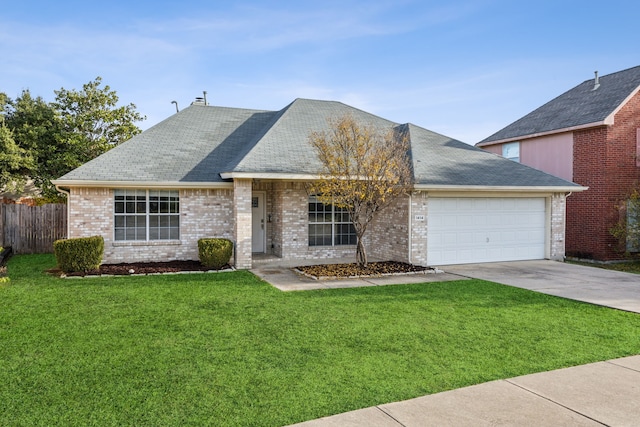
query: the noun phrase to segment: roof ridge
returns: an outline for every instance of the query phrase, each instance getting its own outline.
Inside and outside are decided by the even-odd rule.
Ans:
[[[599,79],[606,79],[617,74],[625,73],[637,68],[638,69],[640,69],[640,65],[635,66],[631,67],[621,70],[617,71],[607,74],[599,76]],[[595,79],[594,78],[590,78],[580,83],[582,84],[586,83],[591,82]]]
[[[480,141],[475,145],[494,143],[506,140],[512,140],[533,135],[552,133],[585,125],[603,122],[630,98],[632,94],[640,88],[640,65],[598,77],[600,84],[597,91],[588,88],[594,85],[594,78],[588,79],[576,85],[529,112]]]
[[[269,123],[266,124],[261,131],[257,133],[245,146],[250,147],[247,151],[239,151],[238,154],[229,165],[230,167],[230,171],[234,169],[259,145],[260,141],[266,137],[273,130],[276,125],[282,118],[293,104],[295,100],[280,110],[271,111],[276,113]]]
[[[291,105],[297,101],[306,101],[328,103],[339,104],[349,109],[355,110],[365,115],[374,117],[377,119],[385,121],[391,124],[393,127],[401,125],[401,123],[396,122],[383,117],[364,110],[360,108],[352,106],[341,101],[333,100],[327,100],[308,98],[295,98]]]

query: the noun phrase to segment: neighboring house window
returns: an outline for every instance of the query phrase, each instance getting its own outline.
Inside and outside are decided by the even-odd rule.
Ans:
[[[327,205],[319,202],[315,196],[310,196],[309,201],[309,246],[356,245],[356,234],[349,213],[343,208],[339,208],[332,205]]]
[[[114,190],[114,237],[116,241],[176,240],[180,238],[179,215],[179,191],[153,190]]]
[[[508,159],[513,161],[520,162],[520,142],[514,142],[510,143],[506,143],[502,145],[502,156]]]

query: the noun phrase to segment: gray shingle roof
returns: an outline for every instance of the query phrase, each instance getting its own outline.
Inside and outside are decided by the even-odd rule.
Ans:
[[[602,122],[618,108],[640,85],[640,66],[599,77],[600,87],[594,91],[594,79],[590,79],[573,88],[480,142],[479,144],[516,138],[594,123]]]
[[[239,161],[256,141],[258,136],[276,116],[278,112],[192,105],[100,156],[61,177],[60,180],[117,181],[146,182],[223,182],[219,174]]]
[[[419,185],[436,186],[448,186],[452,185],[469,186],[527,187],[531,186],[538,187],[556,186],[565,187],[577,185],[554,176],[453,139],[408,123],[407,127],[410,133],[412,161],[414,172],[415,183]]]
[[[358,122],[377,127],[389,129],[394,123],[384,119],[349,106],[339,102],[302,99],[298,99],[283,109],[278,119],[262,137],[259,143],[234,168],[233,172],[251,172],[316,174],[321,171],[321,165],[309,141],[309,134],[314,131],[321,131],[329,129],[328,119],[340,117],[348,113]]]
[[[410,133],[411,152],[416,184],[444,186],[569,187],[574,184],[411,124],[400,125],[339,102],[297,99],[280,111],[266,111],[192,105],[108,152],[63,176],[58,181],[68,185],[94,181],[109,182],[152,182],[181,184],[222,182],[221,173],[280,174],[319,174],[321,166],[309,142],[309,134],[313,131],[321,131],[329,128],[328,119],[350,114],[359,122],[385,129],[392,127]]]

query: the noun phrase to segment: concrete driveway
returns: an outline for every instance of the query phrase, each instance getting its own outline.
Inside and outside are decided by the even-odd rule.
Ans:
[[[640,275],[615,271],[594,267],[577,265],[546,260],[523,261],[441,266],[445,272],[472,278],[476,278],[527,289],[543,293],[633,312],[640,313]]]

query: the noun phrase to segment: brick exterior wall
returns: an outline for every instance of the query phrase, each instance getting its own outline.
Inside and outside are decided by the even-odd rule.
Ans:
[[[574,132],[574,155],[573,160],[574,182],[589,187],[587,191],[569,196],[567,204],[567,255],[604,261],[622,259],[623,255],[617,251],[618,244],[609,231],[618,219],[617,205],[628,197],[633,186],[638,184],[640,177],[640,170],[636,164],[637,154],[638,130],[640,126],[640,93],[634,96],[614,117],[614,125],[583,130]]]
[[[164,260],[198,260],[197,239],[205,237],[221,237],[233,240],[234,219],[230,207],[233,202],[232,190],[180,190],[180,241],[118,242],[113,240],[113,222],[114,194],[112,189],[98,188],[72,188],[68,203],[69,211],[69,237],[85,237],[95,235],[102,235],[105,241],[104,263],[145,262]]]
[[[237,269],[248,269],[252,267],[252,207],[251,203],[252,193],[252,179],[234,179],[233,203],[232,208],[235,221],[234,221],[235,251],[236,260],[235,265]]]
[[[310,247],[308,237],[309,230],[308,225],[308,204],[309,196],[304,183],[292,182],[275,182],[273,186],[273,201],[274,217],[272,221],[274,241],[273,254],[285,259],[320,259],[347,257],[355,257],[355,246],[322,246]]]
[[[549,255],[550,259],[560,261],[564,260],[565,252],[565,237],[566,215],[566,196],[562,193],[556,193],[550,197],[550,210],[551,220],[549,241],[550,241]]]
[[[428,223],[427,225],[428,213],[428,194],[425,192],[417,192],[411,195],[411,205],[412,227],[411,231],[410,262],[417,265],[428,266],[427,239]],[[423,220],[416,220],[416,216],[425,218]]]
[[[364,243],[370,257],[386,261],[390,260],[402,262],[409,262],[408,256],[409,238],[409,197],[403,197],[398,199],[391,205],[382,210],[373,221],[365,234]]]
[[[113,242],[113,220],[114,194],[112,189],[98,188],[72,188],[69,200],[69,237],[103,236],[105,240],[104,263],[141,262],[165,260],[198,260],[197,239],[205,237],[223,237],[234,241],[236,245],[234,262],[237,268],[251,268],[251,198],[253,190],[266,191],[266,214],[271,216],[271,222],[266,222],[267,251],[285,259],[297,259],[320,260],[332,258],[355,258],[355,246],[334,246],[308,247],[308,194],[303,183],[281,182],[253,183],[249,180],[237,180],[233,189],[180,189],[180,241]],[[427,240],[428,196],[427,192],[415,192],[409,197],[401,198],[381,212],[373,222],[365,235],[365,243],[370,259],[392,260],[428,266]],[[565,194],[557,194],[550,198],[551,231],[550,242],[551,259],[562,259],[564,251]]]

